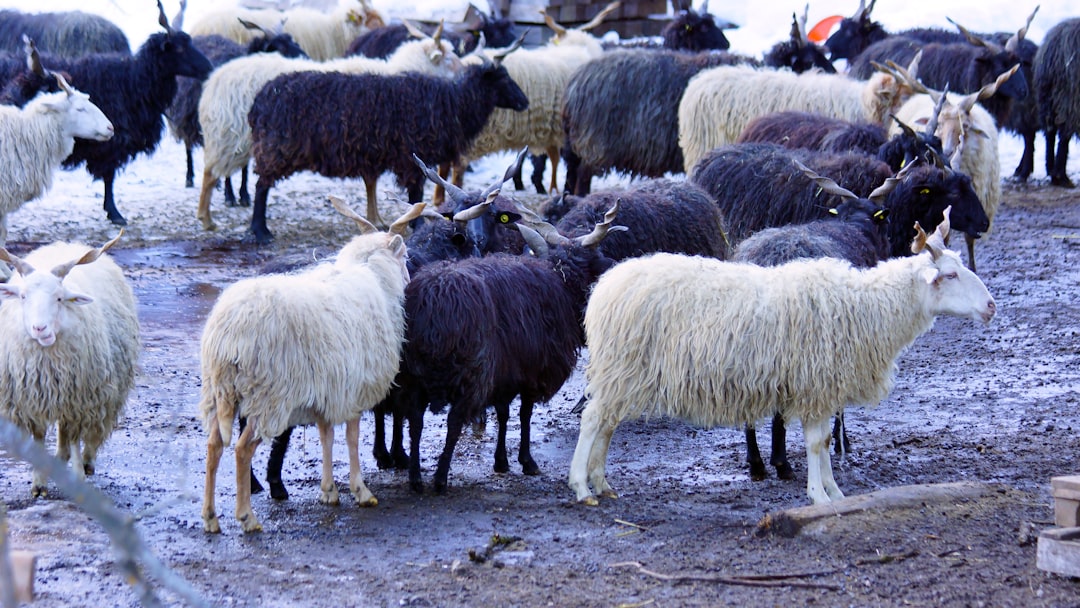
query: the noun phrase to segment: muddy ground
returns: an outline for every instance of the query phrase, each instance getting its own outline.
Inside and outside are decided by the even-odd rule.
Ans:
[[[361,451],[366,482],[380,501],[374,509],[359,509],[346,491],[338,508],[318,504],[319,448],[315,430],[298,431],[284,471],[291,498],[279,503],[261,493],[253,503],[266,531],[245,537],[232,517],[234,481],[230,449],[218,477],[222,535],[204,534],[200,514],[206,438],[196,411],[199,387],[198,338],[205,315],[223,286],[284,258],[328,256],[351,235],[351,226],[322,201],[331,192],[359,204],[362,185],[303,174],[280,185],[272,195],[270,225],[278,240],[264,248],[241,243],[250,211],[213,205],[220,230],[205,234],[194,219],[196,191],[182,188],[182,150],[169,140],[155,156],[134,162],[117,182],[118,206],[132,224],[114,253],[139,297],[144,347],[139,375],[122,424],[101,452],[94,483],[122,508],[141,517],[138,527],[153,550],[213,606],[647,606],[787,605],[1080,606],[1080,582],[1038,571],[1034,536],[1054,523],[1049,477],[1080,472],[1080,303],[1080,193],[1047,186],[1041,176],[1026,188],[1007,187],[996,230],[978,246],[980,274],[998,303],[999,313],[989,327],[945,317],[901,357],[895,391],[878,408],[847,411],[854,452],[834,464],[838,484],[849,496],[907,484],[976,481],[994,488],[983,499],[849,518],[823,532],[790,539],[754,533],[764,514],[807,503],[802,433],[793,427],[789,439],[797,480],[749,481],[741,430],[702,430],[671,420],[629,421],[616,431],[609,459],[609,479],[622,496],[593,509],[577,505],[564,480],[579,429],[571,408],[583,390],[580,372],[533,418],[534,453],[543,475],[493,474],[494,428],[466,433],[455,456],[447,496],[413,494],[402,472],[378,470],[370,454],[372,418],[362,419]],[[0,500],[7,504],[12,546],[38,553],[37,606],[130,606],[138,602],[119,572],[106,534],[54,490],[45,500],[29,499],[30,469],[0,452]],[[116,234],[100,210],[101,188],[79,170],[60,174],[50,197],[27,205],[10,218],[10,246],[17,254],[56,238],[99,243]],[[681,576],[799,575],[774,588],[703,580],[659,580],[622,563],[638,562],[651,571]],[[443,441],[442,417],[429,415],[422,449],[427,480]],[[480,187],[502,172],[507,156],[478,164],[466,183]],[[348,467],[340,431],[335,449],[335,477],[344,489]],[[255,459],[262,471],[269,448],[262,446]],[[494,537],[513,540],[487,551]],[[511,450],[516,449],[517,427],[512,420]],[[176,596],[162,591],[166,603],[180,603]]]

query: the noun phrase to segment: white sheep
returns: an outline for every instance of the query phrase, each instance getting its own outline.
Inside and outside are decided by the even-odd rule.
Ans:
[[[898,355],[933,324],[936,315],[947,314],[989,322],[995,312],[995,303],[983,284],[944,243],[949,224],[947,218],[930,238],[920,229],[912,249],[919,255],[889,260],[868,269],[854,269],[847,262],[829,258],[798,261],[773,268],[721,261],[709,258],[662,254],[623,262],[603,275],[594,288],[585,315],[586,342],[591,356],[586,368],[589,401],[582,416],[579,438],[570,468],[569,483],[580,502],[597,504],[589,485],[601,496],[616,496],[606,479],[605,462],[612,433],[622,420],[648,415],[674,416],[705,427],[751,423],[779,412],[786,420],[801,419],[806,442],[809,498],[816,504],[843,497],[833,477],[828,447],[831,417],[846,404],[874,405],[886,397],[891,389]]]
[[[215,506],[216,474],[223,448],[231,439],[233,421],[240,415],[248,421],[235,446],[237,476],[236,515],[245,533],[262,530],[250,504],[250,464],[255,449],[263,439],[269,439],[298,424],[318,424],[323,453],[320,502],[338,505],[338,492],[332,476],[332,448],[335,425],[345,423],[350,466],[349,489],[360,506],[375,506],[378,502],[363,482],[359,467],[358,438],[360,414],[375,407],[386,396],[397,372],[405,326],[403,307],[405,287],[409,280],[402,230],[423,211],[424,203],[416,204],[386,232],[381,232],[338,200],[332,199],[337,210],[354,220],[364,233],[351,239],[333,260],[297,274],[263,276],[239,281],[223,291],[209,314],[201,339],[202,395],[199,408],[208,432],[206,480],[202,515],[206,532],[221,532]]]
[[[747,124],[756,117],[780,111],[805,111],[850,121],[883,124],[891,111],[911,94],[910,87],[891,74],[879,72],[868,81],[858,81],[842,75],[812,71],[799,74],[786,70],[745,66],[721,66],[702,71],[689,81],[678,108],[679,145],[683,153],[685,170],[688,174],[698,161],[709,151],[719,146],[734,143]]]
[[[189,32],[191,36],[220,35],[246,46],[258,33],[249,29],[240,23],[240,19],[271,30],[280,26],[284,32],[290,35],[310,58],[319,62],[343,56],[351,42],[360,35],[385,24],[383,19],[367,0],[344,0],[334,11],[327,13],[304,7],[298,7],[283,12],[270,9],[247,9],[235,7],[209,12],[191,27]]]
[[[557,167],[559,160],[559,150],[565,139],[562,124],[562,105],[566,86],[575,69],[604,53],[599,39],[588,33],[619,7],[620,2],[612,2],[586,24],[570,29],[559,24],[542,10],[546,24],[555,33],[548,44],[540,48],[520,50],[505,56],[502,64],[529,99],[529,109],[520,112],[507,109],[497,108],[488,119],[487,125],[473,143],[471,150],[454,168],[453,184],[459,187],[463,185],[465,168],[470,158],[478,158],[492,153],[529,147],[531,153],[546,153],[552,164],[551,188],[557,188]],[[484,51],[489,59],[506,52],[495,49]],[[442,202],[441,187],[437,187],[435,197],[435,202]],[[464,59],[467,63],[481,60],[474,54]]]
[[[451,77],[461,70],[461,61],[453,51],[452,45],[437,32],[433,37],[420,34],[424,38],[404,43],[386,60],[361,57],[350,57],[323,62],[306,59],[288,59],[275,54],[260,54],[238,58],[217,68],[204,83],[198,111],[204,139],[204,170],[197,215],[205,230],[216,229],[209,212],[212,194],[220,179],[245,167],[251,159],[251,129],[247,118],[255,97],[264,85],[282,74],[303,71],[391,74],[413,71]]]
[[[939,115],[935,133],[941,140],[944,153],[950,158],[959,151],[959,161],[955,168],[971,178],[973,187],[991,224],[984,235],[991,230],[1001,199],[1001,173],[998,144],[998,131],[994,117],[976,102],[991,97],[1019,68],[1018,64],[978,91],[966,95],[948,94]],[[898,120],[910,125],[926,126],[934,117],[936,100],[940,100],[941,92],[929,90],[916,82],[913,87],[921,94],[914,95],[896,110],[889,135],[893,136],[901,131]],[[966,234],[969,267],[975,271],[974,238]],[[902,71],[896,71],[897,77],[908,78]]]
[[[55,243],[39,248],[21,260],[0,247],[0,259],[12,264],[17,272],[7,284],[0,284],[0,414],[42,442],[52,424],[58,424],[57,458],[71,463],[79,477],[95,472],[97,451],[112,432],[133,385],[140,344],[135,298],[120,268],[104,252],[119,240],[119,236],[97,249],[74,243]],[[34,472],[30,495],[45,496],[47,480],[43,473]]]
[[[56,93],[40,95],[21,109],[14,106],[0,105],[0,248],[6,244],[6,216],[19,208],[23,204],[40,196],[50,188],[55,170],[73,150],[75,137],[103,141],[113,137],[113,125],[97,106],[91,103],[87,95],[72,88],[61,75],[55,75],[63,90]],[[0,263],[0,279],[6,278],[9,273],[6,265]]]

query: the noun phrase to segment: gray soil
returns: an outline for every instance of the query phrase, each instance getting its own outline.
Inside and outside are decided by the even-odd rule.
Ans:
[[[197,191],[182,188],[182,151],[170,141],[155,156],[132,164],[117,182],[118,205],[132,225],[112,254],[124,266],[139,299],[144,347],[139,375],[122,424],[102,450],[93,482],[122,509],[140,517],[137,528],[154,552],[213,606],[604,606],[833,605],[872,606],[1080,606],[1080,582],[1037,570],[1035,536],[1054,524],[1050,477],[1080,473],[1080,308],[1080,195],[1036,180],[1026,187],[1007,187],[995,230],[978,244],[979,273],[998,302],[998,315],[988,327],[944,317],[901,356],[895,390],[878,408],[847,410],[853,452],[833,462],[838,484],[850,496],[903,485],[971,481],[990,487],[983,497],[847,517],[818,531],[793,538],[756,534],[758,523],[768,513],[806,504],[804,444],[796,424],[788,434],[796,480],[750,481],[740,429],[701,429],[666,419],[626,422],[615,433],[609,458],[609,479],[621,496],[592,508],[576,504],[565,480],[579,425],[571,410],[583,390],[580,372],[533,419],[534,455],[543,472],[538,476],[492,473],[495,423],[466,432],[455,455],[447,495],[413,494],[402,471],[379,470],[371,456],[372,416],[362,417],[361,454],[365,480],[380,501],[376,508],[358,508],[346,491],[347,461],[340,429],[333,463],[343,502],[335,508],[318,503],[320,449],[315,429],[297,430],[285,466],[288,501],[257,495],[252,504],[266,531],[244,536],[232,515],[235,487],[232,450],[227,448],[217,483],[223,535],[204,534],[200,514],[206,436],[196,410],[200,383],[198,341],[206,313],[223,286],[284,261],[327,257],[348,239],[351,227],[324,202],[326,193],[340,194],[361,209],[362,184],[304,175],[286,181],[272,192],[270,226],[278,239],[266,248],[241,243],[250,210],[224,208],[216,195],[217,233],[204,233],[193,217]],[[38,554],[35,606],[130,606],[139,602],[117,567],[110,541],[100,526],[52,488],[46,499],[29,498],[30,468],[0,450],[0,499],[7,505],[11,545]],[[51,196],[27,205],[10,218],[10,247],[17,255],[56,238],[101,243],[115,234],[100,208],[100,187],[80,170],[59,175]],[[444,435],[443,416],[429,414],[422,449],[425,478],[429,482]],[[479,165],[466,184],[482,188],[504,169],[507,157]],[[516,464],[517,425],[511,420],[511,462]],[[256,467],[263,472],[268,446],[256,453]],[[677,579],[657,579],[627,562]],[[769,586],[747,586],[750,576],[763,577]],[[165,602],[179,604],[177,596],[161,589]]]

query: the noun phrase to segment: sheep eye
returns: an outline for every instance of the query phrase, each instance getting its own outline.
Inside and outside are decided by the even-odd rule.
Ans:
[[[958,274],[955,272],[951,272],[943,275],[943,278],[953,280],[958,278]]]
[[[499,221],[504,224],[505,224],[509,223],[510,219],[508,215],[504,213],[499,215]]]
[[[926,195],[930,193],[930,191],[928,188],[924,188],[920,190],[920,194],[922,195]]]
[[[685,31],[689,32],[693,30],[692,26],[688,25],[685,26]]]

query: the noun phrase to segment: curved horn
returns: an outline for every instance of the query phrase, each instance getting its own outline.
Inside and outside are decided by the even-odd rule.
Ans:
[[[864,17],[864,15],[868,16],[868,12],[865,5],[865,0],[860,0],[859,6],[855,14],[851,18],[852,20],[859,21]]]
[[[498,187],[486,194],[484,201],[454,214],[452,220],[456,222],[467,222],[480,217],[488,213],[488,212],[501,191]]]
[[[579,31],[588,31],[600,25],[607,16],[619,8],[622,0],[616,0],[606,6],[591,20],[575,29]]]
[[[238,22],[247,29],[260,31],[266,38],[271,38],[276,34],[261,25],[244,19],[240,17],[237,17]]]
[[[821,188],[824,192],[845,198],[849,198],[858,199],[859,197],[850,191],[838,185],[834,180],[820,175],[796,159],[793,160],[794,165],[805,175]]]
[[[328,198],[330,202],[339,213],[347,218],[351,219],[356,223],[362,235],[379,231],[372,223],[358,214],[341,199],[330,194]]]
[[[890,113],[889,115],[892,120],[899,126],[904,135],[913,138],[917,138],[917,134],[914,129],[899,119],[894,113]]]
[[[59,87],[64,91],[70,96],[76,92],[74,88],[68,83],[61,73],[53,73],[53,74],[57,81]]]
[[[566,34],[567,30],[566,28],[554,21],[554,20],[551,16],[547,14],[545,9],[542,9],[538,12],[543,16],[545,23],[554,33],[555,38],[561,38]]]
[[[877,204],[884,200],[899,184],[911,171],[917,163],[917,159],[908,163],[895,175],[887,179],[870,193],[867,199]]]
[[[436,29],[432,37],[437,47],[441,49],[441,40],[444,30],[444,20],[440,19],[439,24]]]
[[[1020,43],[1025,39],[1028,29],[1036,13],[1037,13],[1041,5],[1037,5],[1031,14],[1027,19],[1025,25],[1019,29],[1017,33],[1008,39],[1005,45],[1005,50],[1014,54],[1018,51]]]
[[[34,272],[35,270],[32,266],[20,258],[10,253],[4,248],[0,246],[0,260],[8,263],[21,275],[25,277]]]
[[[596,246],[612,231],[628,230],[625,226],[612,226],[618,211],[622,199],[618,198],[612,206],[605,214],[603,221],[596,224],[592,232],[588,234],[575,239],[580,246],[587,247],[592,247]]]
[[[425,39],[429,36],[424,32],[415,24],[409,20],[403,19],[402,21],[407,31],[412,37],[420,39]]]
[[[491,192],[500,190],[503,184],[513,178],[520,169],[525,156],[529,150],[525,146],[519,153],[515,160],[507,169],[500,181],[493,184],[481,192],[481,198],[487,198]]]
[[[507,48],[497,53],[493,54],[492,61],[498,66],[507,56],[521,47],[528,32],[526,30]]]
[[[159,9],[159,18],[158,22],[168,33],[172,34],[172,29],[166,16],[161,0],[157,0],[157,5]]]
[[[414,153],[412,157],[414,161],[421,169],[426,177],[434,183],[443,187],[447,194],[455,204],[460,204],[468,199],[468,195],[465,191],[442,178],[434,169],[428,166]]]
[[[548,243],[540,233],[528,226],[519,222],[516,226],[529,247],[537,257],[544,258],[548,257],[549,251]]]
[[[96,260],[109,249],[120,239],[123,234],[123,229],[121,229],[117,236],[97,249],[92,249],[76,260],[71,261],[58,265],[51,270],[52,274],[61,279],[65,278],[70,271],[77,265],[88,264]]]
[[[426,202],[419,202],[410,206],[408,210],[391,224],[387,231],[388,233],[400,235],[404,238],[406,232],[411,221],[423,215],[426,206]]]
[[[998,76],[995,82],[985,85],[978,91],[967,95],[960,100],[956,105],[964,112],[969,113],[977,102],[993,96],[1002,85],[1019,70],[1020,64],[1018,63],[1009,70]]]
[[[795,21],[794,26],[797,31],[798,37],[798,47],[803,48],[810,45],[810,43],[807,32],[807,24],[808,20],[809,4],[807,3],[805,7],[803,15],[800,17],[795,17]]]
[[[175,31],[182,31],[183,23],[184,16],[186,8],[187,0],[181,0],[179,10],[175,17],[173,18],[171,28]]]
[[[542,235],[547,242],[556,245],[565,245],[570,243],[570,239],[561,234],[554,226],[546,222],[532,210],[525,207],[515,200],[515,207],[522,217],[518,224],[525,223]]]
[[[22,38],[24,44],[24,48],[27,58],[27,66],[30,71],[39,76],[43,77],[47,75],[47,71],[43,67],[40,60],[40,54],[33,39],[23,33]]]
[[[952,20],[949,16],[945,19],[955,26],[970,44],[990,49],[995,52],[1000,52],[1001,48],[989,41],[981,38],[973,34],[967,28]]]
[[[924,131],[925,134],[929,137],[935,135],[939,122],[941,112],[947,100],[947,97],[949,85],[947,83],[944,89],[936,100],[935,106],[931,118],[928,122]]]

